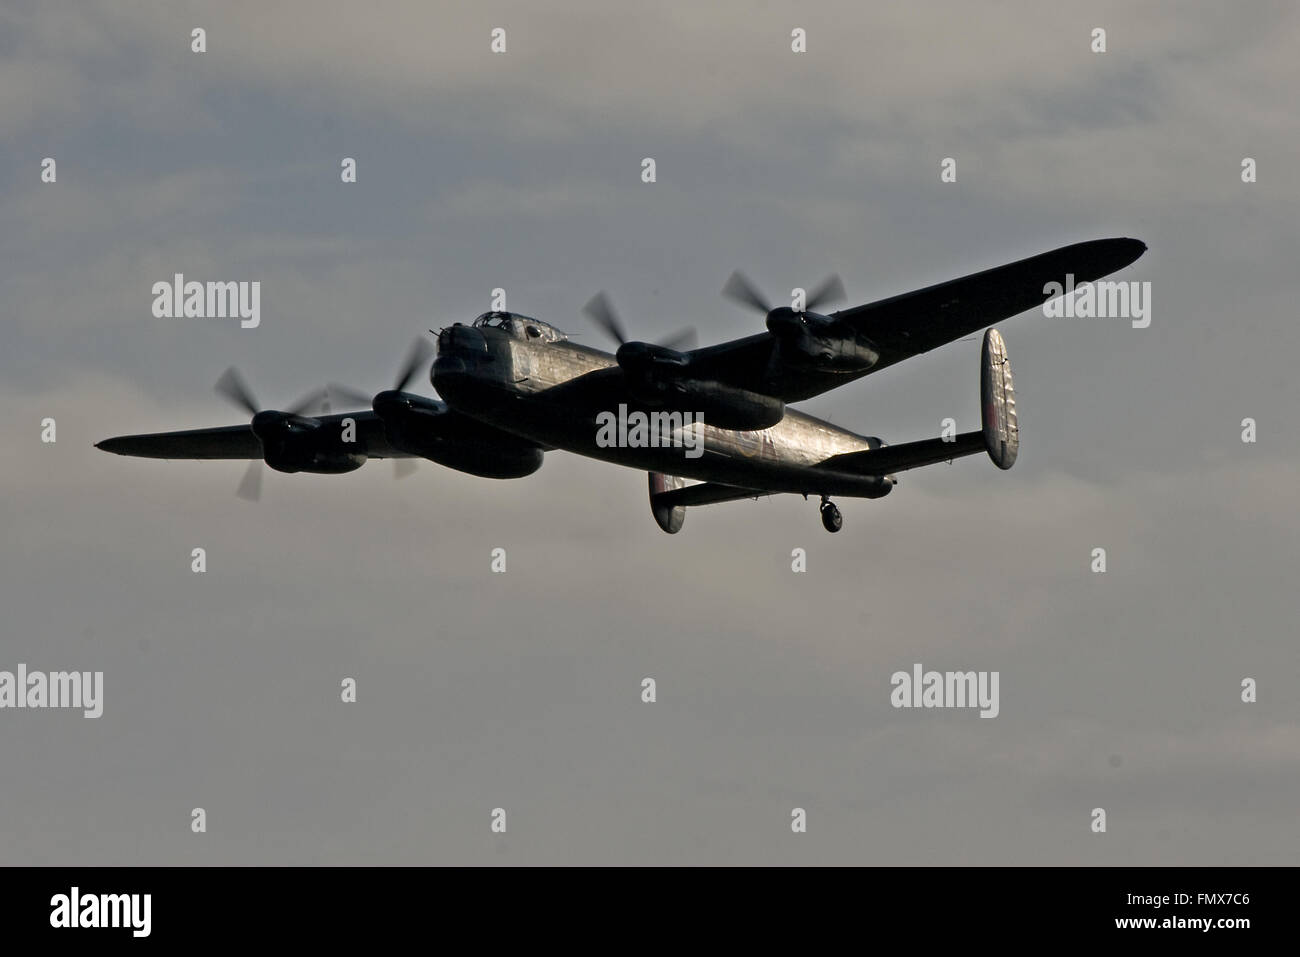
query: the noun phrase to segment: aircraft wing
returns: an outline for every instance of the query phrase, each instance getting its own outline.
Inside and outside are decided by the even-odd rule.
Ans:
[[[834,313],[831,318],[843,321],[876,346],[881,358],[872,368],[860,373],[820,373],[783,369],[771,361],[775,340],[769,332],[690,352],[692,373],[794,402],[814,396],[842,384],[960,338],[1047,302],[1052,296],[1043,291],[1048,282],[1065,285],[1067,274],[1072,274],[1076,285],[1097,280],[1131,264],[1147,249],[1144,243],[1136,239],[1117,238],[1082,242],[929,287]]]
[[[122,455],[167,459],[192,459],[205,460],[228,459],[261,459],[263,455],[261,443],[246,424],[213,428],[122,436],[107,439],[95,444],[97,448]],[[408,453],[393,449],[387,441],[382,420],[372,411],[316,416],[323,423],[339,423],[345,418],[354,418],[357,428],[357,450],[372,458],[412,457]]]
[[[844,320],[881,349],[881,359],[872,371],[955,340],[1047,302],[1054,297],[1044,292],[1045,285],[1054,282],[1065,285],[1067,274],[1072,274],[1076,285],[1097,280],[1134,262],[1146,249],[1145,243],[1132,239],[1106,239],[1075,244],[972,275],[833,314],[833,318]]]

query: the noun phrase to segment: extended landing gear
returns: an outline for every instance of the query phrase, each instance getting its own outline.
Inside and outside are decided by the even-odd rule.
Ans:
[[[842,516],[838,508],[823,495],[820,506],[821,519],[824,527],[830,533],[838,532],[842,527],[843,521]]]

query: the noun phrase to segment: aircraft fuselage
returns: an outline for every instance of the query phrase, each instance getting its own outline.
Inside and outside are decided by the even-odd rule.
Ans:
[[[857,474],[817,467],[826,460],[840,454],[878,448],[882,443],[788,408],[779,423],[761,430],[740,431],[717,428],[704,421],[690,438],[690,445],[662,436],[662,445],[640,447],[598,442],[602,420],[640,413],[648,417],[664,408],[636,401],[623,386],[623,374],[612,354],[569,341],[549,326],[523,317],[503,317],[500,326],[452,326],[440,333],[438,357],[432,366],[431,382],[450,406],[493,426],[547,446],[633,468],[764,491],[877,498],[891,491],[893,478]]]

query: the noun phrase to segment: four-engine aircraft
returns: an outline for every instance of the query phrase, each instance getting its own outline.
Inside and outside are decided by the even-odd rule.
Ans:
[[[1071,275],[1075,285],[1095,281],[1133,263],[1147,247],[1136,239],[1117,238],[1079,243],[931,287],[828,314],[816,310],[843,297],[842,284],[833,276],[793,306],[771,306],[742,274],[733,274],[723,293],[765,314],[766,332],[713,346],[688,349],[685,337],[662,345],[630,340],[604,293],[589,302],[585,312],[620,343],[614,355],[577,343],[549,323],[511,312],[494,312],[440,329],[430,379],[441,401],[406,391],[431,351],[418,339],[391,389],[370,397],[332,386],[282,411],[261,409],[237,371],[228,369],[216,388],[252,415],[245,425],[109,438],[96,447],[123,455],[173,459],[253,459],[239,493],[250,499],[259,495],[262,462],[281,472],[341,473],[359,468],[368,458],[425,459],[482,477],[517,478],[536,472],[548,450],[560,449],[648,472],[651,513],[664,532],[678,532],[688,507],[787,492],[818,497],[823,526],[835,533],[843,518],[829,496],[879,498],[891,492],[898,472],[985,451],[1002,470],[1013,466],[1020,442],[1006,343],[996,329],[987,328],[981,355],[981,427],[978,431],[893,445],[839,427],[787,407],[1046,303]],[[366,411],[308,415],[330,396],[370,407]]]

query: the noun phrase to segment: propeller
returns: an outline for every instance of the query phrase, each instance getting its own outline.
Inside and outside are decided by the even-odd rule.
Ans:
[[[426,361],[430,358],[433,352],[433,348],[425,338],[419,337],[413,341],[402,366],[394,382],[394,391],[404,391]]]
[[[603,330],[620,345],[625,344],[628,340],[624,327],[606,293],[602,291],[596,294],[584,307],[584,312]]]
[[[334,383],[329,383],[326,388],[322,411],[328,415],[334,400],[341,400],[340,408],[363,407],[371,406],[372,397],[362,392]]]
[[[695,347],[697,339],[696,331],[691,327],[685,328],[666,338],[650,344],[630,340],[626,332],[625,327],[605,292],[600,291],[584,307],[583,311],[604,331],[619,344],[621,353],[628,346],[649,346],[674,352],[687,351]]]
[[[722,290],[724,296],[766,315],[773,312],[774,308],[746,275],[738,270],[731,274]],[[816,312],[819,307],[835,302],[842,301],[845,297],[845,289],[838,275],[832,273],[806,296],[804,313]]]
[[[749,279],[741,271],[734,271],[728,279],[723,288],[723,295],[764,314],[770,312],[772,307]]]
[[[422,366],[432,354],[433,349],[426,339],[421,337],[414,340],[404,359],[394,382],[391,392],[400,393],[405,391]],[[355,389],[332,382],[325,388],[326,397],[342,399],[349,406],[373,407],[374,397]]]
[[[262,483],[262,476],[265,463],[260,459],[251,460],[237,489],[237,496],[247,501],[255,502],[260,500]]]
[[[224,372],[215,385],[216,392],[252,416],[254,425],[259,425],[302,414],[323,400],[327,400],[327,389],[313,390],[285,410],[263,410],[240,372],[233,365]],[[237,489],[237,496],[250,501],[260,500],[264,459],[260,458],[251,461]]]
[[[327,398],[335,397],[344,401],[347,406],[373,407],[378,414],[381,403],[398,400],[433,353],[433,348],[426,338],[417,337],[408,350],[394,380],[393,389],[371,396],[348,387],[332,383],[326,387]],[[394,458],[394,477],[399,480],[416,472],[416,459]]]
[[[217,382],[215,388],[218,393],[251,415],[257,415],[262,410],[242,375],[234,366],[224,372]],[[281,411],[288,415],[301,415],[326,397],[326,389],[316,389],[302,397],[299,401]]]
[[[741,271],[731,273],[722,290],[723,295],[747,307],[765,314],[765,325],[775,340],[764,375],[767,385],[779,387],[790,369],[824,372],[860,373],[874,366],[880,359],[879,350],[841,317],[821,312],[826,305],[845,299],[845,287],[837,274],[831,274],[805,294],[801,311],[786,305],[772,305],[752,281]]]

